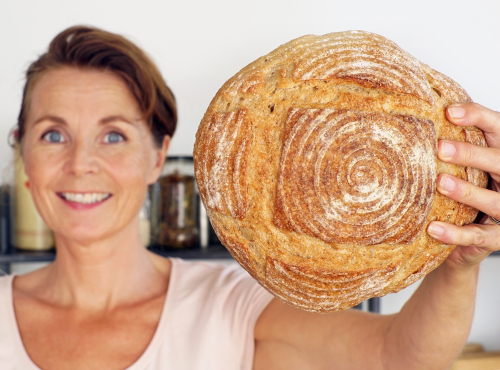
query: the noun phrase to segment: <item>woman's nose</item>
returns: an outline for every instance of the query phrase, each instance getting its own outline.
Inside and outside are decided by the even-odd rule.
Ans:
[[[69,153],[66,162],[65,170],[72,175],[81,176],[98,172],[98,164],[95,151],[93,147],[90,143],[80,142],[75,142],[72,146]]]

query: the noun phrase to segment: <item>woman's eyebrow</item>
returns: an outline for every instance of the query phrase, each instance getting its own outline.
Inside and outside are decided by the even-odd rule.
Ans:
[[[129,124],[133,124],[133,122],[121,115],[115,115],[107,117],[106,117],[100,120],[99,122],[101,125],[105,125],[116,121],[122,121]]]
[[[125,123],[132,124],[134,123],[130,120],[121,115],[115,115],[103,118],[99,121],[99,124],[104,125],[111,123],[111,122],[120,121],[124,122]],[[47,120],[59,124],[67,125],[67,123],[63,118],[56,116],[50,115],[46,115],[39,118],[35,121],[33,125],[35,125],[43,121]]]
[[[35,125],[43,121],[47,120],[51,121],[55,123],[66,125],[67,124],[65,120],[62,118],[57,116],[49,115],[45,115],[36,120],[33,125]]]

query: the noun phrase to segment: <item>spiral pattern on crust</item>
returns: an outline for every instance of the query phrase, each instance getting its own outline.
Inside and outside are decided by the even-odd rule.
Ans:
[[[367,113],[328,109],[299,109],[291,108],[287,116],[285,139],[280,161],[275,212],[275,223],[278,227],[317,237],[327,242],[340,243],[356,243],[368,245],[383,243],[410,243],[420,231],[430,211],[435,187],[436,169],[436,136],[432,121],[418,119],[410,116]]]

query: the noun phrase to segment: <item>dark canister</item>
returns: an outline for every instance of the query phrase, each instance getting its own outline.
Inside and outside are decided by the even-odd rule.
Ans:
[[[9,184],[5,184],[0,186],[0,254],[4,254],[9,252],[12,241],[12,224],[11,226],[12,216],[11,204],[12,194],[12,188]]]
[[[155,207],[158,216],[156,221],[152,215],[152,238],[159,247],[170,248],[188,248],[200,245],[199,217],[199,209],[200,205],[199,196],[194,175],[193,157],[175,156],[177,157],[168,157],[158,184],[151,187],[152,207],[153,212]]]

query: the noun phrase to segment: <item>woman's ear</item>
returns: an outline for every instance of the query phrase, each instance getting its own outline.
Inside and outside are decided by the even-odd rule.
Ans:
[[[152,184],[157,181],[161,174],[166,157],[168,150],[170,142],[170,136],[166,135],[165,134],[162,144],[160,148],[155,148],[155,162],[151,172],[148,184]]]

